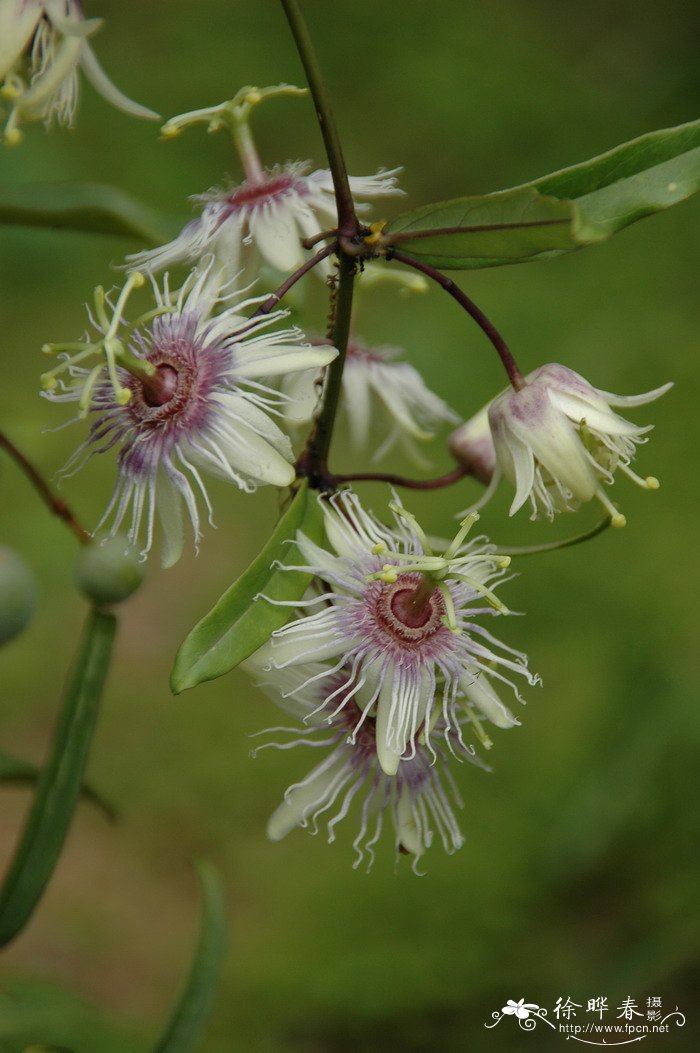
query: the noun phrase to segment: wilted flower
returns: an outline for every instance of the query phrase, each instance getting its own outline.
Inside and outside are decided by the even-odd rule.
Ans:
[[[100,65],[87,39],[101,26],[101,19],[85,19],[81,0],[0,0],[0,95],[11,104],[4,135],[6,142],[14,146],[21,138],[20,125],[22,121],[43,121],[48,125],[55,119],[61,125],[72,125],[77,107],[79,89],[78,72],[79,67],[97,90],[107,101],[130,115],[157,120],[158,114],[132,101],[114,86]]]
[[[260,686],[286,712],[303,721],[306,728],[273,728],[270,733],[286,731],[291,737],[283,742],[269,741],[253,752],[271,745],[283,750],[299,745],[316,748],[331,747],[331,752],[300,782],[292,785],[268,822],[268,836],[277,842],[298,825],[317,833],[320,817],[325,814],[329,843],[335,840],[335,826],[347,815],[355,798],[360,800],[360,830],[353,843],[357,857],[353,866],[360,867],[367,852],[371,868],[375,846],[380,838],[386,811],[393,822],[396,852],[412,854],[414,871],[436,833],[449,855],[464,844],[452,804],[463,806],[447,764],[448,757],[440,745],[430,752],[420,742],[412,754],[402,759],[394,776],[385,775],[377,761],[376,718],[364,712],[355,698],[340,705],[345,677],[342,670],[326,681],[322,664],[312,662],[306,667],[262,672],[257,655],[245,664],[252,675],[265,677]],[[483,766],[473,751],[460,741],[454,743],[457,756]],[[324,711],[324,694],[335,693],[336,704],[330,717]],[[442,736],[445,730],[440,719],[433,729],[434,738]]]
[[[251,269],[257,265],[260,258],[278,271],[288,273],[299,267],[308,256],[301,244],[301,239],[313,237],[324,229],[337,227],[337,214],[330,171],[320,170],[308,174],[309,163],[294,163],[267,169],[257,167],[241,185],[215,189],[192,198],[203,205],[201,216],[187,224],[173,241],[163,246],[131,255],[127,259],[134,268],[156,270],[182,262],[195,261],[205,254],[213,254],[225,278],[234,276],[247,266]],[[396,178],[397,170],[366,177],[351,177],[350,184],[354,195],[371,198],[397,193]],[[327,273],[327,268],[321,267],[321,273]]]
[[[63,471],[78,471],[88,456],[117,446],[119,471],[114,493],[100,525],[112,517],[111,534],[115,533],[130,512],[129,540],[135,541],[145,518],[145,555],[151,547],[156,510],[166,535],[162,562],[168,567],[180,557],[183,541],[183,503],[191,521],[196,541],[199,537],[198,493],[212,514],[200,469],[205,469],[250,493],[260,484],[289,485],[294,479],[291,444],[270,415],[278,415],[285,398],[259,381],[267,376],[329,363],[338,353],[331,347],[309,346],[298,329],[267,331],[287,315],[284,311],[248,319],[239,313],[256,300],[224,305],[218,316],[211,313],[220,300],[211,301],[204,293],[208,274],[194,274],[177,295],[171,294],[166,281],[162,291],[154,284],[157,307],[131,326],[124,342],[119,337],[126,292],[139,276],[132,275],[115,305],[111,322],[104,311],[104,294],[96,293],[96,315],[100,339],[43,376],[47,397],[60,402],[76,401],[94,416],[89,435]],[[96,353],[101,360],[91,371],[74,363]],[[66,369],[74,382],[67,386],[57,378]],[[47,350],[59,350],[63,345],[48,346]]]
[[[481,617],[507,612],[488,585],[502,576],[509,560],[497,556],[483,538],[465,545],[464,539],[476,516],[468,517],[445,554],[435,556],[418,524],[400,504],[392,505],[397,529],[390,530],[364,511],[355,495],[345,490],[323,502],[325,525],[332,552],[321,549],[300,532],[296,541],[309,570],[320,580],[320,594],[300,602],[300,606],[320,608],[278,629],[258,654],[259,660],[276,670],[328,661],[320,673],[307,673],[302,689],[315,678],[323,688],[321,705],[329,716],[355,702],[362,712],[354,724],[354,736],[368,717],[376,716],[376,747],[379,764],[386,774],[395,775],[401,763],[415,755],[423,737],[430,752],[432,729],[437,718],[443,722],[447,742],[459,737],[459,702],[465,695],[481,716],[507,727],[517,723],[505,706],[496,707],[489,692],[481,698],[469,690],[488,670],[488,675],[510,684],[519,699],[518,691],[506,672],[524,676],[531,685],[538,679],[528,672],[526,657],[500,643],[478,622]]]
[[[562,365],[550,364],[539,368],[525,378],[525,385],[518,391],[508,390],[497,397],[490,406],[488,413],[498,467],[517,490],[510,511],[512,516],[529,498],[533,519],[542,514],[551,520],[556,512],[572,510],[595,497],[603,504],[614,525],[624,525],[624,518],[611,503],[601,484],[613,484],[615,472],[619,470],[645,489],[657,489],[659,484],[654,477],[641,478],[629,467],[636,449],[652,426],[637,427],[616,414],[610,407],[637,406],[655,400],[673,385],[668,384],[638,396],[619,396],[593,388],[582,376]]]
[[[458,418],[446,403],[428,388],[418,371],[408,363],[395,360],[403,353],[400,348],[384,346],[371,347],[352,337],[348,344],[346,361],[342,379],[343,391],[342,403],[354,445],[359,448],[367,447],[374,419],[388,423],[389,431],[374,457],[375,461],[385,455],[394,445],[398,445],[419,464],[426,463],[416,443],[431,441],[441,423],[455,423]],[[292,423],[304,423],[310,420],[319,398],[317,374],[295,374],[284,382],[283,388],[292,398],[287,418]]]

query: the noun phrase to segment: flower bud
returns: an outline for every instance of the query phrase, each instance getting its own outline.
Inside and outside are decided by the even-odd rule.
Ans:
[[[23,559],[10,549],[3,546],[0,550],[0,644],[7,642],[21,633],[30,621],[36,606],[37,591],[33,574]]]
[[[74,578],[77,588],[91,601],[100,605],[117,603],[126,599],[138,589],[144,577],[144,569],[138,555],[123,535],[116,535],[101,542],[82,547],[74,563]]]
[[[448,441],[449,448],[454,457],[463,465],[469,469],[472,475],[486,486],[491,482],[496,466],[496,455],[488,417],[488,405],[480,410],[477,414],[453,432]]]

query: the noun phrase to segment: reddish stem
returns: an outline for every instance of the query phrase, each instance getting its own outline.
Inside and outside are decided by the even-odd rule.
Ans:
[[[498,353],[513,388],[519,392],[525,385],[525,380],[514,358],[505,341],[495,327],[480,309],[456,284],[453,280],[431,266],[398,250],[390,250],[386,259],[393,259],[403,263],[421,272],[438,284],[464,308],[485,334]]]
[[[28,478],[50,511],[63,520],[70,528],[76,536],[81,544],[86,545],[91,543],[92,539],[90,535],[80,523],[72,512],[67,503],[55,495],[38,471],[7,437],[4,433],[0,432],[0,444]]]
[[[266,314],[273,310],[280,301],[293,286],[307,273],[323,260],[327,258],[336,248],[335,243],[325,246],[303,264],[272,294],[257,309],[251,317],[254,318],[262,314]]]
[[[363,473],[342,474],[326,473],[323,478],[323,482],[329,489],[344,483],[354,482],[375,481],[414,490],[435,490],[452,485],[472,473],[471,469],[463,465],[459,465],[454,469],[442,476],[426,480],[416,480],[393,474],[367,472]]]

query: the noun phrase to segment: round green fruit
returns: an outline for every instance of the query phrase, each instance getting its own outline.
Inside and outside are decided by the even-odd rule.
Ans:
[[[74,579],[78,588],[88,599],[99,605],[107,605],[121,602],[134,593],[141,584],[144,576],[144,568],[137,554],[124,536],[118,535],[101,541],[97,541],[80,549],[74,565]]]
[[[0,545],[0,644],[7,642],[22,632],[33,616],[37,599],[37,590],[33,574],[25,562],[13,550]]]

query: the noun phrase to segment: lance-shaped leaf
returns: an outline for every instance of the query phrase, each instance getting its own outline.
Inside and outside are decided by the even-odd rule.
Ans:
[[[77,661],[69,681],[62,710],[52,742],[49,759],[41,774],[34,799],[22,835],[0,893],[0,946],[8,943],[25,925],[46,888],[61,851],[79,795],[97,717],[99,702],[109,665],[116,625],[114,616],[93,609],[88,616]]]
[[[442,269],[473,269],[546,258],[602,241],[637,220],[684,200],[700,189],[700,120],[679,126],[649,133],[589,160],[514,188],[479,197],[469,197],[428,205],[397,216],[383,231],[401,251]]]
[[[179,649],[171,678],[171,689],[177,694],[200,683],[223,675],[248,657],[268,639],[273,631],[286,623],[293,615],[293,606],[279,605],[272,601],[290,602],[301,598],[311,578],[310,574],[282,569],[277,564],[298,565],[301,558],[294,541],[298,529],[319,543],[323,535],[323,517],[315,494],[309,494],[307,484],[304,480],[289,508],[280,520],[273,534],[254,562],[220,598],[215,605],[194,628]]]
[[[0,186],[0,223],[5,224],[70,230],[135,238],[156,245],[169,240],[180,228],[178,221],[151,208],[117,187],[95,183],[29,183]]]
[[[33,784],[37,782],[41,776],[41,768],[31,763],[0,751],[0,783]],[[83,785],[80,790],[84,799],[92,803],[112,822],[116,821],[117,813],[113,806],[100,794],[87,785]]]
[[[199,862],[197,868],[202,894],[202,916],[199,939],[187,982],[164,1034],[154,1048],[153,1053],[192,1053],[197,1048],[198,1040],[210,1014],[214,999],[222,961],[225,953],[227,925],[225,900],[222,882],[218,873],[211,864]]]

